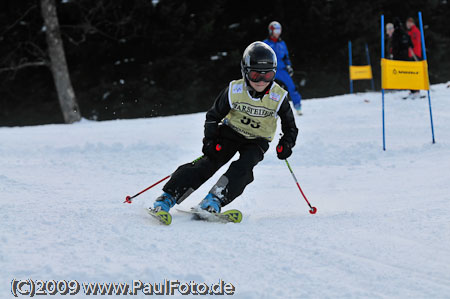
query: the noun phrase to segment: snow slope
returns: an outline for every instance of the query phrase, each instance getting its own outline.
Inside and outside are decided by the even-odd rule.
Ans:
[[[404,91],[386,95],[387,151],[382,151],[381,126],[381,97],[379,93],[360,93],[304,102],[304,116],[297,118],[300,134],[293,156],[289,160],[304,191],[318,211],[316,215],[310,214],[285,164],[275,157],[275,143],[255,170],[255,181],[228,207],[240,209],[245,215],[242,224],[220,224],[192,221],[185,215],[174,211],[172,226],[157,226],[144,211],[159,194],[161,185],[141,195],[130,205],[122,203],[126,195],[132,195],[174,171],[177,166],[200,156],[204,113],[160,118],[97,122],[85,121],[72,125],[50,125],[30,127],[0,128],[0,298],[11,298],[10,285],[12,279],[71,280],[82,282],[160,282],[165,279],[212,284],[222,279],[236,287],[234,298],[450,298],[450,90],[442,84],[433,86],[432,99],[437,144],[432,145],[427,99],[401,101]],[[198,203],[225,169],[221,170],[180,206],[187,209]]]

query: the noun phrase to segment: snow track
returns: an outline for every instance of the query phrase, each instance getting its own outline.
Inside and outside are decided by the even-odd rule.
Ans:
[[[289,161],[307,197],[318,210],[317,215],[311,215],[285,164],[277,159],[274,143],[255,171],[255,181],[247,187],[243,195],[226,208],[242,210],[244,217],[241,224],[225,224],[191,221],[188,216],[174,210],[172,224],[168,227],[155,224],[145,210],[160,193],[161,185],[137,197],[131,205],[123,203],[126,195],[132,195],[174,171],[178,165],[194,160],[201,154],[204,113],[160,118],[98,122],[85,121],[72,125],[52,125],[29,127],[0,128],[0,298],[9,298],[11,279],[72,280],[83,282],[161,282],[165,279],[212,284],[221,279],[234,285],[237,290],[233,298],[450,298],[450,90],[441,84],[433,86],[432,99],[437,143],[432,146],[427,99],[403,101],[404,92],[388,93],[386,97],[387,151],[382,151],[381,127],[381,97],[379,93],[362,93],[304,102],[304,116],[297,118],[300,131],[298,142]],[[224,171],[226,166],[182,203],[181,208],[188,209],[199,202]]]

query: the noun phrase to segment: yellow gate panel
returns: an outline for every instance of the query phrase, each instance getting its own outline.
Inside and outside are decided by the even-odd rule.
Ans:
[[[352,66],[354,65],[350,66],[350,80],[361,80],[372,79],[372,70],[370,65],[360,66]]]
[[[382,74],[382,89],[412,90],[429,90],[429,82],[427,61],[406,61],[390,60],[382,58],[381,60]]]

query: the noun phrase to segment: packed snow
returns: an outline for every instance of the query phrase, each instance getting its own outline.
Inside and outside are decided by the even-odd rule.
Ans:
[[[141,282],[158,283],[168,280],[213,284],[222,280],[235,286],[234,298],[450,298],[450,90],[445,84],[433,85],[431,90],[436,143],[432,144],[428,99],[402,100],[407,91],[386,93],[386,151],[382,151],[381,94],[373,92],[339,96],[302,102],[304,115],[296,118],[300,133],[293,155],[288,159],[302,188],[312,205],[318,208],[317,214],[311,214],[284,162],[277,159],[274,142],[263,160],[255,169],[255,181],[247,187],[243,194],[227,207],[242,210],[244,217],[241,224],[222,224],[191,220],[188,215],[172,210],[173,220],[170,226],[159,225],[145,211],[161,193],[163,183],[137,197],[132,204],[122,203],[127,195],[133,195],[173,172],[179,165],[193,160],[201,155],[204,113],[157,118],[95,122],[86,120],[72,125],[48,125],[28,127],[0,128],[0,298],[11,298],[11,281],[24,279],[89,282]],[[226,169],[227,165],[180,205],[187,210],[199,202]],[[145,297],[141,292],[129,298]],[[76,297],[85,297],[82,288]]]

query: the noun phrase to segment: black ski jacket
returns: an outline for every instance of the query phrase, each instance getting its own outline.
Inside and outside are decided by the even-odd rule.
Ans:
[[[391,44],[393,57],[394,60],[401,60],[406,61],[410,60],[408,54],[409,48],[412,48],[413,46],[410,36],[403,30],[402,26],[394,22],[394,26],[395,26],[394,32],[392,36],[392,40]]]
[[[205,138],[214,139],[218,137],[218,127],[223,118],[228,114],[231,109],[228,98],[228,86],[218,95],[212,107],[208,111],[206,115],[205,128],[204,132]],[[287,97],[286,96],[278,112],[281,122],[283,137],[280,139],[286,142],[293,148],[295,145],[298,133],[298,128],[296,127],[294,115],[293,113]],[[256,97],[262,97],[265,92],[256,94]]]

